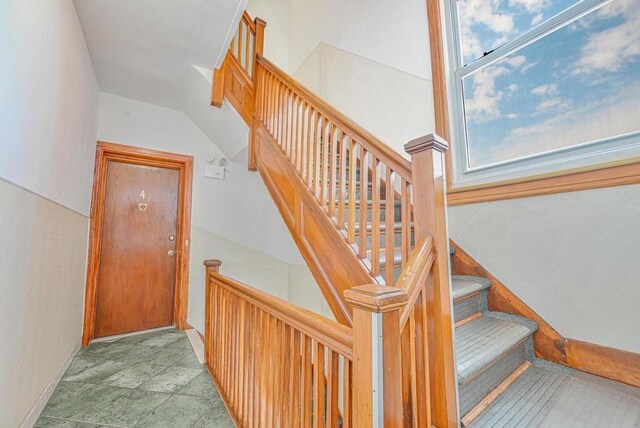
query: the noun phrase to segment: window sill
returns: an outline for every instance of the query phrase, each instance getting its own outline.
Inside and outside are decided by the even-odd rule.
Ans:
[[[449,186],[447,198],[449,206],[491,201],[537,196],[633,184],[640,183],[640,159],[629,159],[626,164],[602,165],[596,165],[587,170],[574,170],[558,172],[552,176],[545,176],[531,177],[516,181],[496,183],[480,186],[461,188],[457,188],[453,185]]]

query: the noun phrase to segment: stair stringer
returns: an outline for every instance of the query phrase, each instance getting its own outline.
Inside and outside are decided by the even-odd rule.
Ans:
[[[377,279],[372,276],[362,261],[357,256],[354,249],[348,244],[335,224],[322,208],[306,185],[299,176],[291,163],[277,143],[258,121],[254,121],[256,125],[254,146],[257,169],[288,228],[295,242],[312,273],[338,322],[348,325],[352,325],[352,309],[343,297],[344,291],[355,286],[377,283]]]

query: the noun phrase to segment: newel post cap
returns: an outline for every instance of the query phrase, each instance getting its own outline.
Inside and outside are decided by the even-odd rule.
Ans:
[[[258,17],[256,17],[255,19],[254,17],[254,22],[256,25],[256,26],[260,25],[258,26],[266,27],[267,23],[267,22],[262,19]]]
[[[412,140],[404,146],[406,152],[411,155],[430,149],[434,149],[442,153],[446,152],[449,146],[447,142],[441,137],[435,134],[430,134],[425,136]]]
[[[345,291],[344,296],[347,301],[355,307],[364,309],[378,313],[383,313],[397,309],[405,305],[408,299],[408,295],[404,289],[379,285],[375,284],[356,286]]]
[[[222,262],[220,260],[216,259],[208,259],[203,261],[204,266],[208,268],[217,267],[221,266]]]

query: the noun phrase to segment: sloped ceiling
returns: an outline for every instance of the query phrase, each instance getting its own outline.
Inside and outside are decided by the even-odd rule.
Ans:
[[[195,66],[210,70],[222,63],[224,55],[248,0],[74,0],[101,91],[181,111],[193,120],[208,138],[228,156],[233,158],[247,145],[248,129],[234,110],[227,105],[220,109],[209,107],[210,81],[211,75],[197,70]]]

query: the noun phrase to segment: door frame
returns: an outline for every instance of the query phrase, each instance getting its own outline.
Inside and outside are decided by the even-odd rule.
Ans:
[[[131,164],[179,170],[178,212],[177,217],[176,274],[174,300],[174,323],[178,329],[185,329],[188,325],[186,321],[188,297],[191,215],[191,202],[193,170],[193,157],[102,141],[97,141],[90,222],[84,320],[82,345],[86,347],[94,337],[98,280],[102,239],[108,160]]]

